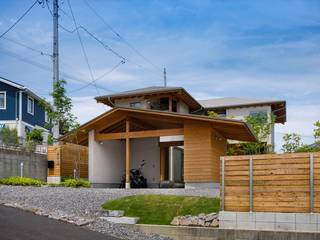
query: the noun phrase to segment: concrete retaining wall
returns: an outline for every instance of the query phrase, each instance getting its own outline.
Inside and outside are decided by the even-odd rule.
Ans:
[[[175,240],[189,240],[193,239],[202,240],[280,240],[299,240],[320,239],[320,233],[293,232],[277,231],[268,231],[244,230],[222,229],[213,228],[195,227],[181,227],[161,225],[152,225],[138,224],[131,226],[134,228],[143,232],[147,233],[151,233],[158,234],[162,236],[166,236],[171,238]]]
[[[47,155],[28,152],[16,150],[0,149],[0,178],[8,177],[13,176],[20,176],[21,169],[20,164],[23,163],[23,176],[26,177],[35,178],[46,182],[47,172]]]
[[[316,213],[283,213],[261,212],[240,212],[221,211],[219,214],[219,227],[225,229],[235,229],[258,230],[272,230],[285,231],[308,232],[320,232],[320,214]]]

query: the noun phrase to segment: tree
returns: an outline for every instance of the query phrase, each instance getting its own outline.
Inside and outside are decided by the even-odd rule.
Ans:
[[[219,116],[218,113],[217,113],[214,111],[207,111],[207,115],[210,117],[214,117],[212,118],[217,117]]]
[[[18,146],[19,142],[17,131],[18,130],[16,128],[12,129],[8,128],[10,127],[5,127],[0,129],[0,143],[1,143],[8,146]]]
[[[66,81],[62,79],[58,81],[58,82],[54,84],[54,91],[50,94],[53,99],[53,104],[45,100],[41,101],[42,108],[46,111],[48,116],[49,122],[47,126],[50,130],[55,125],[59,124],[59,133],[63,135],[77,128],[79,124],[76,117],[71,113],[72,107],[72,100],[66,95],[66,91],[65,87]]]
[[[271,152],[271,150],[273,146],[267,144],[267,141],[270,134],[273,126],[275,122],[275,116],[272,114],[268,115],[267,113],[257,113],[259,114],[251,115],[245,117],[245,121],[250,125],[257,138],[258,142],[248,142],[240,143],[238,147],[238,151],[236,151],[240,154],[263,154]]]
[[[286,153],[290,153],[295,152],[300,148],[302,147],[301,139],[300,135],[299,135],[295,133],[291,133],[291,134],[288,133],[283,136],[284,144],[282,146],[282,150]]]
[[[315,141],[316,143],[320,143],[320,120],[318,120],[318,121],[314,123],[314,125],[316,128],[314,129],[314,133]]]

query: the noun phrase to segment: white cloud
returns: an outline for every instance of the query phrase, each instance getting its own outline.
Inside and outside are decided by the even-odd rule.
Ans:
[[[78,121],[82,124],[94,118],[108,110],[110,108],[100,103],[96,103],[96,100],[94,100],[94,96],[85,96],[81,97],[73,97],[72,99],[73,103],[73,107],[72,111],[74,115],[78,118]]]

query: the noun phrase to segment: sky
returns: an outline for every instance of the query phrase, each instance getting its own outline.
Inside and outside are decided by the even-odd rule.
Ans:
[[[68,30],[74,29],[71,8],[78,26],[83,26],[105,44],[105,48],[80,28],[79,33],[87,56],[92,75],[87,64],[76,32],[70,33],[60,27],[59,31],[60,77],[66,79],[68,95],[72,97],[74,106],[73,111],[82,124],[106,110],[105,106],[95,103],[94,97],[121,91],[163,84],[163,66],[167,69],[168,86],[182,86],[197,99],[224,97],[245,97],[283,100],[287,100],[287,123],[276,125],[276,138],[277,150],[281,148],[283,134],[295,132],[300,134],[304,143],[313,143],[313,123],[320,118],[320,1],[297,1],[293,0],[263,1],[248,0],[220,1],[124,0],[70,0],[71,10],[67,0],[59,0],[60,10],[59,23]],[[26,86],[47,99],[52,87],[52,60],[47,54],[52,54],[52,16],[46,5],[36,4],[27,16],[0,40],[0,76],[13,80]],[[29,0],[0,1],[0,7],[2,11],[0,18],[0,33],[4,32],[35,1]],[[52,0],[47,3],[52,9]],[[86,85],[95,79],[95,84]],[[127,60],[121,64],[122,56]]]

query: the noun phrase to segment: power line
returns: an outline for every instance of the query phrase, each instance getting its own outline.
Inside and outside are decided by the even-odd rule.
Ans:
[[[111,69],[103,74],[99,77],[85,85],[77,89],[70,91],[69,92],[69,93],[73,93],[81,90],[93,84],[97,81],[101,79],[107,75],[111,73],[119,67],[120,65],[126,63],[123,61],[121,61],[117,64]]]
[[[41,1],[36,0],[21,16],[4,32],[0,35],[0,39],[1,38],[17,25],[31,10],[38,2],[40,5]]]
[[[70,2],[70,0],[67,0],[68,5],[71,13],[74,25],[75,25],[76,31],[81,47],[87,66],[88,67],[92,82],[94,82],[94,78],[91,66],[90,65],[88,57],[82,41],[81,36],[79,32],[79,30],[77,26],[77,22],[76,22]],[[96,89],[98,94],[99,94],[99,92],[98,88],[94,85]]]
[[[4,37],[2,38],[8,41],[12,42],[16,44],[32,51],[39,53],[40,55],[52,57],[52,55],[44,51],[36,49],[25,44],[17,41],[13,39],[6,37]]]
[[[43,70],[51,73],[52,71],[52,69],[46,65],[30,60],[31,57],[25,58],[20,57],[18,54],[11,52],[8,51],[0,48],[0,51],[5,54],[20,61],[28,64]],[[61,71],[62,76],[67,80],[75,81],[76,82],[83,83],[87,84],[88,82],[82,79],[76,77],[70,74]],[[98,88],[103,90],[107,92],[115,92],[111,90],[102,86],[97,85]]]
[[[77,26],[73,29],[71,30],[67,28],[60,24],[59,23],[59,27],[60,27],[65,31],[72,34],[76,32],[78,32],[79,29],[81,29],[87,33],[88,35],[99,43],[107,50],[111,52],[116,56],[125,61],[131,61],[120,54],[118,53],[110,47],[110,46],[103,42],[86,28],[85,27],[81,25]],[[51,15],[53,14],[49,6],[47,1],[46,0],[46,4],[49,11]]]
[[[104,24],[108,29],[112,32],[123,42],[137,54],[157,70],[161,72],[162,74],[163,69],[158,66],[151,61],[151,60],[146,57],[131,44],[114,29],[99,13],[89,4],[87,0],[83,0],[86,4],[91,10]]]

